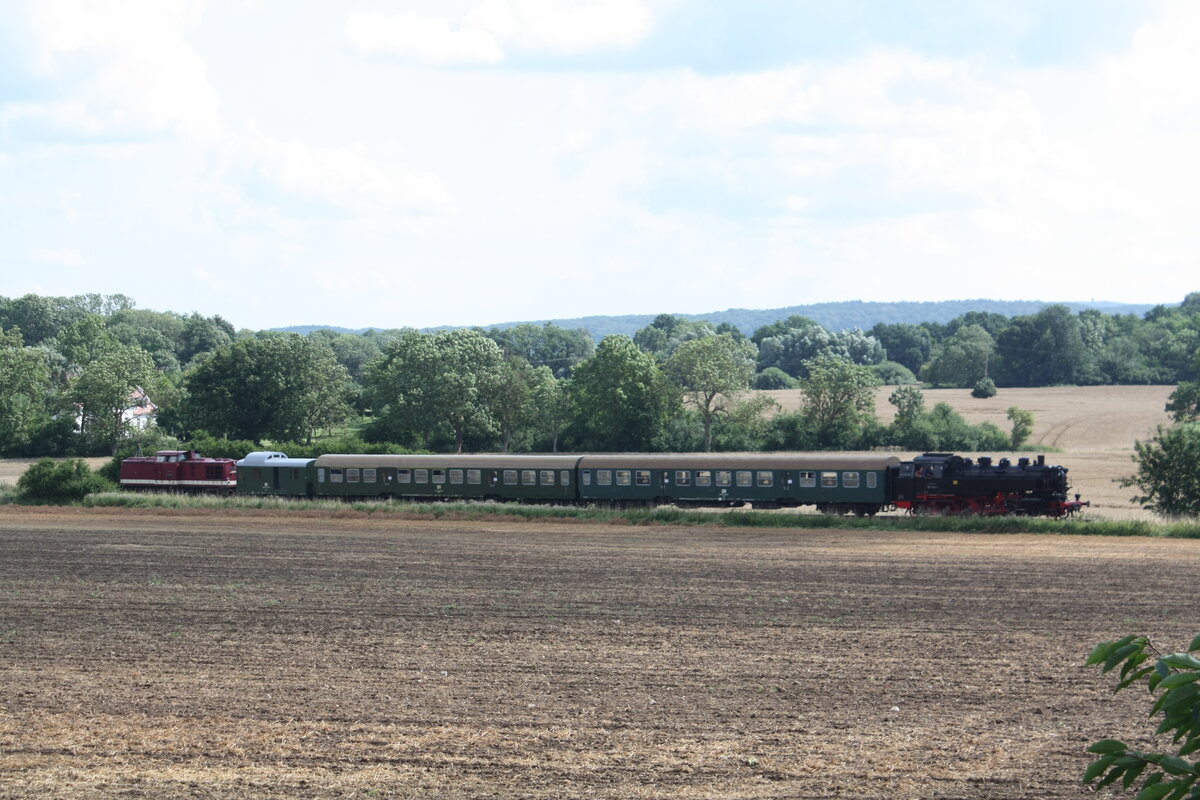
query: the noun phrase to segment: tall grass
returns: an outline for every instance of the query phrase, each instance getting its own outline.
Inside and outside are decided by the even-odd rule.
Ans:
[[[738,510],[727,512],[690,511],[672,508],[613,510],[597,508],[467,502],[429,503],[390,502],[377,500],[357,501],[271,497],[223,497],[198,495],[109,492],[90,495],[81,505],[99,507],[195,509],[242,509],[278,512],[313,511],[331,514],[351,511],[366,514],[394,514],[412,518],[473,520],[500,517],[528,520],[574,520],[637,526],[679,525],[683,526],[918,531],[971,533],[1200,538],[1200,521],[1147,522],[1080,518],[1067,520],[1021,517],[976,517],[898,516],[857,517]]]

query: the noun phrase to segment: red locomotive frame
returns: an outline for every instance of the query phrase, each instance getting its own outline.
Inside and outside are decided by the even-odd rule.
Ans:
[[[153,457],[133,457],[122,460],[120,471],[120,486],[126,489],[143,490],[232,493],[236,488],[236,468],[234,459],[205,458],[198,451],[165,450],[157,452]]]

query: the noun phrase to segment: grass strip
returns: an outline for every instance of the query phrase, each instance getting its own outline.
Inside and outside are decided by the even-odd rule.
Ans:
[[[637,526],[650,525],[677,525],[686,526],[918,531],[972,533],[1107,536],[1142,536],[1176,538],[1200,538],[1200,521],[1169,522],[1119,521],[1085,517],[1066,520],[1009,516],[980,517],[925,516],[919,515],[862,517],[742,510],[723,512],[681,510],[671,507],[617,510],[596,508],[490,503],[409,503],[405,502],[318,500],[271,497],[235,497],[111,492],[90,495],[80,504],[86,507],[205,509],[221,508],[278,511],[318,511],[334,514],[349,510],[369,514],[401,514],[409,518],[471,520],[504,517],[526,520],[572,520]]]

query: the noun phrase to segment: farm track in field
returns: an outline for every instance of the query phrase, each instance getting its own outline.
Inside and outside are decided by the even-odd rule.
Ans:
[[[1078,784],[1088,742],[1111,735],[1138,741],[1143,697],[1111,694],[1111,681],[1080,664],[1094,642],[1136,630],[1170,645],[1185,644],[1197,632],[1159,610],[1164,598],[1190,596],[1200,561],[1200,541],[624,527],[562,522],[420,522],[351,515],[257,516],[0,508],[0,795],[6,798],[295,797],[772,797],[1071,798],[1087,795]]]

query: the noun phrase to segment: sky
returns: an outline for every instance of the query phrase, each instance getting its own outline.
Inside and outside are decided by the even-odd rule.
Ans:
[[[221,315],[239,328],[321,325],[380,328],[467,325],[599,315],[690,313],[828,302],[973,299],[1178,303],[1200,284],[1200,4],[1191,0],[352,0],[336,3],[300,0],[3,0],[0,20],[0,296],[126,293],[143,309]]]

